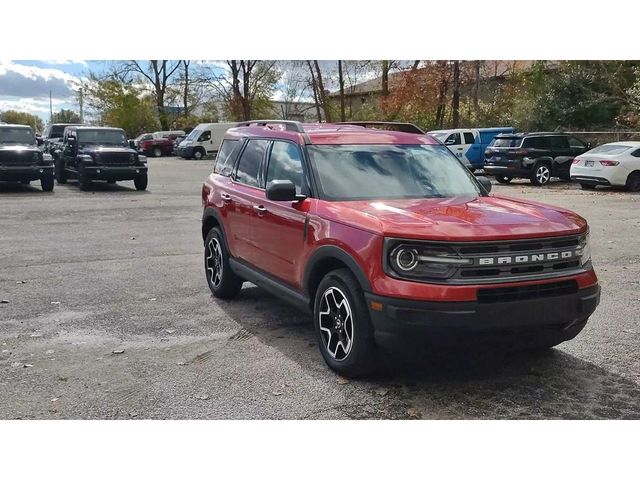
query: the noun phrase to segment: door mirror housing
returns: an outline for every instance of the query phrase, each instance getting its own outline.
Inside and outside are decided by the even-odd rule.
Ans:
[[[486,191],[488,193],[490,193],[492,188],[492,184],[488,177],[482,176],[475,177],[478,181]]]
[[[302,199],[297,194],[295,184],[290,180],[273,180],[267,185],[266,194],[267,199],[275,201],[296,201]]]
[[[66,142],[69,147],[74,147],[76,144],[76,137],[72,136],[68,136]]]
[[[455,143],[455,139],[448,139],[445,141],[445,145],[454,145]]]

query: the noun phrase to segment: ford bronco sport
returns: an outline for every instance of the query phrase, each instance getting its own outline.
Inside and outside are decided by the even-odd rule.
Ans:
[[[65,128],[63,141],[60,149],[55,156],[55,169],[57,182],[61,184],[66,183],[69,176],[77,177],[79,186],[83,190],[88,190],[94,180],[105,180],[110,183],[126,180],[133,180],[136,190],[145,190],[148,183],[146,157],[137,153],[127,140],[124,130],[118,128],[86,126],[72,126]]]
[[[313,314],[320,352],[329,366],[343,375],[362,375],[374,367],[378,347],[417,337],[419,333],[480,337],[487,334],[505,335],[527,348],[549,348],[578,335],[599,303],[600,289],[590,259],[587,221],[566,209],[489,194],[491,185],[486,178],[475,178],[446,147],[429,135],[342,124],[304,124],[288,121],[264,121],[244,122],[226,132],[213,171],[202,186],[204,258],[205,277],[214,296],[225,299],[237,296],[245,280],[252,282]]]
[[[37,146],[36,138],[32,128],[27,125],[20,125],[0,124],[0,181],[20,182],[26,184],[39,179],[43,191],[52,191],[54,187],[54,172],[52,158],[49,154],[42,152]]]

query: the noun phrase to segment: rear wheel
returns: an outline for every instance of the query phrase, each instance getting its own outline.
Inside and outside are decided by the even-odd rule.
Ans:
[[[551,176],[551,170],[549,165],[545,163],[542,163],[535,166],[531,174],[531,183],[538,186],[542,186],[547,184],[550,180]]]
[[[49,192],[53,191],[54,187],[54,179],[53,175],[48,175],[50,176],[42,177],[40,181],[41,183],[41,187],[43,191]]]
[[[148,183],[148,178],[147,174],[141,174],[134,179],[134,183],[136,190],[141,191],[146,190]]]
[[[630,174],[627,179],[626,184],[626,189],[631,192],[640,192],[640,173],[639,171],[635,171]]]
[[[596,186],[597,185],[582,183],[580,183],[580,185],[581,189],[586,190],[595,190]]]
[[[339,269],[328,273],[321,281],[316,292],[314,307],[314,322],[320,350],[323,357],[328,366],[339,374],[352,377],[366,374],[374,370],[376,366],[376,351],[369,313],[361,287],[351,272],[347,269]]]
[[[512,178],[513,177],[507,176],[495,176],[496,180],[500,183],[503,184],[507,184],[511,182]]]
[[[210,289],[215,297],[225,299],[232,299],[239,293],[242,287],[243,280],[232,271],[229,262],[229,255],[222,232],[219,227],[214,227],[208,232],[205,242],[204,262],[206,279]]]
[[[162,155],[162,149],[159,147],[155,147],[152,152],[154,157],[161,157]]]

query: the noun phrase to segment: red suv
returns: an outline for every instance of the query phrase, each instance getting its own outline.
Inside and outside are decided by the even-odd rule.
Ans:
[[[479,337],[497,334],[528,348],[549,348],[578,335],[599,303],[601,289],[591,264],[587,222],[577,214],[561,208],[489,194],[491,184],[486,178],[473,176],[443,144],[409,124],[390,124],[390,132],[382,122],[351,124],[308,124],[276,120],[246,122],[228,130],[220,147],[214,170],[202,187],[204,256],[206,279],[215,297],[227,299],[237,296],[244,281],[250,281],[313,314],[320,350],[329,367],[344,375],[361,375],[374,368],[378,346],[400,339],[413,339],[420,333]]]

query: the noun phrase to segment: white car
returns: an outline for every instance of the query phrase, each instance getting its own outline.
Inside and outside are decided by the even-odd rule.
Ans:
[[[599,146],[575,158],[570,169],[571,180],[579,183],[583,189],[594,189],[597,185],[614,186],[622,186],[631,191],[640,192],[640,142],[635,141],[609,143]]]

